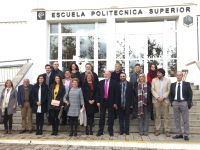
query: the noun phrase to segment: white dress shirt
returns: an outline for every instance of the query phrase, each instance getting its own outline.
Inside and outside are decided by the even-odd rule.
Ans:
[[[180,85],[180,99],[183,100],[184,100],[182,93],[182,86],[183,82],[181,80]],[[177,96],[178,84],[180,82],[177,82],[176,85],[176,92],[175,99],[173,100],[177,100]]]

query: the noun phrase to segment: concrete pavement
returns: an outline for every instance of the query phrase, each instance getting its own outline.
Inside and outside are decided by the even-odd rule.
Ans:
[[[106,132],[103,136],[97,137],[95,132],[93,136],[91,135],[85,135],[84,132],[79,132],[77,137],[70,137],[68,136],[69,132],[60,132],[58,136],[52,136],[51,137],[50,132],[45,131],[43,135],[37,136],[33,132],[32,134],[26,133],[22,134],[18,134],[18,132],[14,131],[13,134],[9,135],[0,134],[0,143],[3,144],[17,144],[28,145],[26,144],[32,145],[36,144],[39,147],[45,145],[54,145],[53,147],[59,146],[58,150],[59,149],[63,147],[61,146],[67,146],[65,147],[70,148],[74,147],[78,149],[78,147],[86,147],[98,149],[102,149],[102,147],[106,148],[115,149],[121,148],[126,149],[134,148],[139,149],[190,149],[200,149],[200,135],[196,134],[194,134],[190,135],[190,141],[185,141],[182,139],[175,140],[171,137],[167,137],[163,134],[160,135],[156,137],[153,133],[151,133],[147,136],[141,136],[137,133],[132,133],[129,135],[120,135],[116,132],[113,137],[110,137]],[[1,146],[0,149],[2,148]]]

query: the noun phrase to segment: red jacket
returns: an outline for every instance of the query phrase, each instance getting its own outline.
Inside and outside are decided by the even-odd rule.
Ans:
[[[147,74],[147,81],[151,83],[153,82],[151,81],[155,78],[157,78],[157,74],[155,77],[151,78],[148,72]]]

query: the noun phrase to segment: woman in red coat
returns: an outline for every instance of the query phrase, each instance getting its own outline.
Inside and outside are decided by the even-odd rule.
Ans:
[[[152,63],[151,65],[150,63],[149,70],[149,71],[147,75],[147,81],[151,83],[153,82],[151,81],[155,78],[157,78],[157,68],[156,64]],[[151,110],[151,120],[154,120],[153,107]]]
[[[150,64],[149,71],[147,75],[147,78],[148,82],[152,83],[152,80],[155,78],[157,78],[157,68],[156,64]]]

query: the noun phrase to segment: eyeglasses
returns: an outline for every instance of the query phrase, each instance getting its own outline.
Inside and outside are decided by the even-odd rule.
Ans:
[[[145,77],[143,76],[138,76],[141,77]]]

